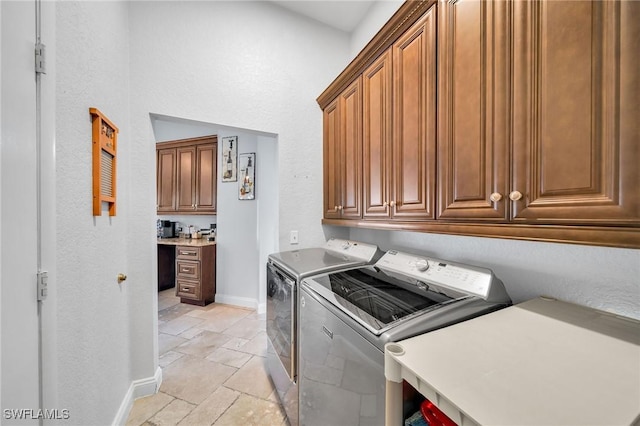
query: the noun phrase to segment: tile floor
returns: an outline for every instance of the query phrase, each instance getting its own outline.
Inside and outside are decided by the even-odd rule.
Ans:
[[[269,425],[284,426],[288,425],[286,418],[266,369],[265,359],[266,351],[265,315],[259,315],[253,310],[213,303],[204,308],[180,303],[172,288],[158,293],[159,364],[163,371],[163,380],[158,394],[136,400],[127,421],[129,426],[146,425]]]

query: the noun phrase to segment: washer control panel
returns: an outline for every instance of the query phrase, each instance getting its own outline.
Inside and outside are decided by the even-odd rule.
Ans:
[[[430,258],[390,250],[379,259],[375,266],[398,279],[415,285],[421,288],[436,286],[437,290],[446,294],[451,290],[455,292],[454,296],[465,295],[471,295],[478,296],[486,300],[489,298],[494,277],[491,270]]]
[[[350,240],[331,238],[326,243],[324,248],[345,255],[368,262],[372,261],[375,255],[378,251],[378,247],[375,245],[368,244]]]

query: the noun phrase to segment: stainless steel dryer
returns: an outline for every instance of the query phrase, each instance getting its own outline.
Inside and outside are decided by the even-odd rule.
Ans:
[[[321,425],[383,425],[385,401],[384,346],[386,342],[397,341],[456,323],[509,306],[511,302],[502,283],[490,270],[471,266],[393,251],[389,251],[372,266],[353,268],[311,277],[302,281],[300,299],[300,361],[299,375],[300,423],[306,426]]]
[[[332,238],[321,248],[312,248],[276,253],[269,255],[267,267],[267,334],[268,338],[267,357],[268,369],[288,417],[291,426],[298,426],[298,388],[297,384],[298,340],[298,285],[302,279],[322,273],[361,266],[374,263],[383,254],[376,246],[352,241]]]

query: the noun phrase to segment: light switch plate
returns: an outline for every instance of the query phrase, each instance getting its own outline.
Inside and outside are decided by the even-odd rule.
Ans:
[[[298,244],[298,232],[297,230],[294,230],[290,231],[290,244]]]

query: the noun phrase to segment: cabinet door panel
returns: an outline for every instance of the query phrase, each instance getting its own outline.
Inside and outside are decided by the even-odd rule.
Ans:
[[[177,211],[195,211],[195,178],[196,150],[194,146],[189,148],[177,148]]]
[[[340,95],[341,127],[342,132],[340,157],[341,161],[341,180],[342,218],[361,218],[362,178],[362,103],[361,80],[360,77]]]
[[[395,218],[434,218],[435,160],[435,117],[436,91],[435,8],[431,8],[424,16],[393,45],[393,79],[394,83],[393,118],[393,177],[394,185],[392,197],[395,205],[392,213]]]
[[[326,107],[323,113],[323,131],[324,141],[323,145],[324,177],[324,218],[340,218],[340,212],[338,206],[341,204],[339,183],[340,175],[340,128],[338,106],[338,99]]]
[[[623,223],[636,222],[640,216],[640,193],[638,189],[638,114],[633,119],[626,111],[638,111],[638,61],[625,62],[633,50],[639,52],[638,21],[626,21],[625,27],[621,25],[621,2],[584,1],[578,2],[528,1],[514,3],[515,54],[514,59],[514,174],[513,189],[525,194],[522,199],[514,203],[513,219],[518,222],[531,220],[553,222]],[[636,90],[633,97],[623,91],[621,84]],[[632,48],[625,53],[624,47],[630,44]]]
[[[217,180],[217,144],[197,145],[197,150],[196,195],[196,210],[203,211],[216,212],[216,200],[217,192],[216,188]]]
[[[157,212],[169,212],[175,210],[175,204],[176,200],[175,195],[176,171],[176,149],[161,149],[157,151]]]
[[[509,96],[509,3],[501,1],[443,1],[439,10],[439,133],[438,142],[439,164],[439,199],[438,218],[484,220],[507,220],[508,200],[490,201],[491,194],[496,193],[503,197],[507,189],[509,122],[508,118]]]
[[[392,128],[391,124],[392,98],[392,57],[391,50],[387,50],[382,56],[363,73],[363,188],[364,198],[363,217],[368,218],[389,218],[391,210],[388,204],[390,200],[391,158],[391,152]]]

